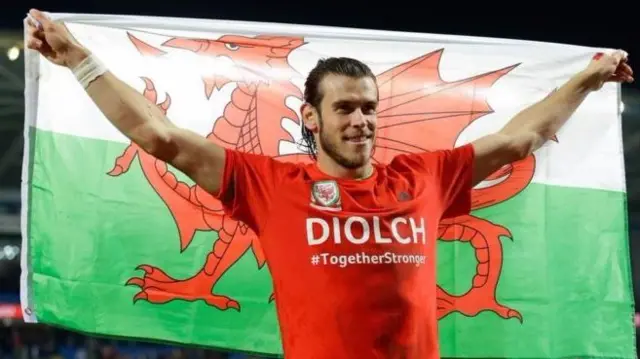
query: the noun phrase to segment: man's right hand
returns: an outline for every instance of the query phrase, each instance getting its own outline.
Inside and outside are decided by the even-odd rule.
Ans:
[[[63,24],[54,22],[44,13],[33,8],[24,22],[27,29],[27,48],[37,51],[54,64],[67,67],[72,69],[88,56],[89,52],[78,42]]]
[[[189,130],[176,127],[154,103],[150,103],[145,97],[130,86],[116,77],[111,71],[106,71],[88,84],[85,91],[108,120],[122,133],[146,152],[156,158],[170,164],[187,175],[202,188],[211,193],[217,193],[220,188],[226,158],[224,149],[203,137]],[[37,51],[54,64],[66,67],[72,70],[90,55],[89,51],[78,42],[63,24],[52,21],[47,15],[40,11],[31,9],[25,23],[27,30],[27,47]]]

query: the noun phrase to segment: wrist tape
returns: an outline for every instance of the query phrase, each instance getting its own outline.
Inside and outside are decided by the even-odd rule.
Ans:
[[[103,63],[99,59],[93,55],[89,55],[72,70],[73,73],[77,80],[85,89],[96,79],[105,73],[107,69]]]

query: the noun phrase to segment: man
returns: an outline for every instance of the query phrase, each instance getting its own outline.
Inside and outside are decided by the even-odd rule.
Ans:
[[[322,61],[311,71],[305,85],[305,102],[301,109],[305,136],[317,160],[310,164],[283,163],[264,156],[242,153],[212,144],[199,135],[173,125],[157,107],[112,74],[68,33],[63,25],[53,23],[41,12],[32,9],[28,21],[28,47],[38,51],[51,62],[71,69],[96,105],[119,130],[151,155],[169,163],[189,176],[203,189],[218,197],[233,217],[246,223],[258,234],[272,275],[285,358],[292,359],[392,358],[413,359],[438,358],[436,306],[435,246],[439,219],[469,213],[471,188],[502,166],[525,157],[537,149],[561,127],[588,95],[608,81],[631,82],[634,78],[623,51],[597,55],[587,67],[547,98],[519,113],[503,129],[457,149],[397,156],[387,165],[374,165],[370,159],[376,136],[378,90],[375,77],[367,66],[353,59],[333,58]],[[406,255],[409,263],[398,260],[398,255]]]

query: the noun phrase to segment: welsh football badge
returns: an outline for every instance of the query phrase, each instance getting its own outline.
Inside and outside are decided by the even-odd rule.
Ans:
[[[321,210],[334,211],[341,211],[341,201],[339,188],[337,182],[332,180],[325,180],[323,181],[318,181],[313,183],[311,191],[311,206]]]

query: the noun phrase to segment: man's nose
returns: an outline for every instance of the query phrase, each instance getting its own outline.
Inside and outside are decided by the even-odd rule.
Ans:
[[[363,112],[359,109],[355,111],[354,112],[351,117],[351,125],[355,127],[362,127],[366,126],[366,117]]]

